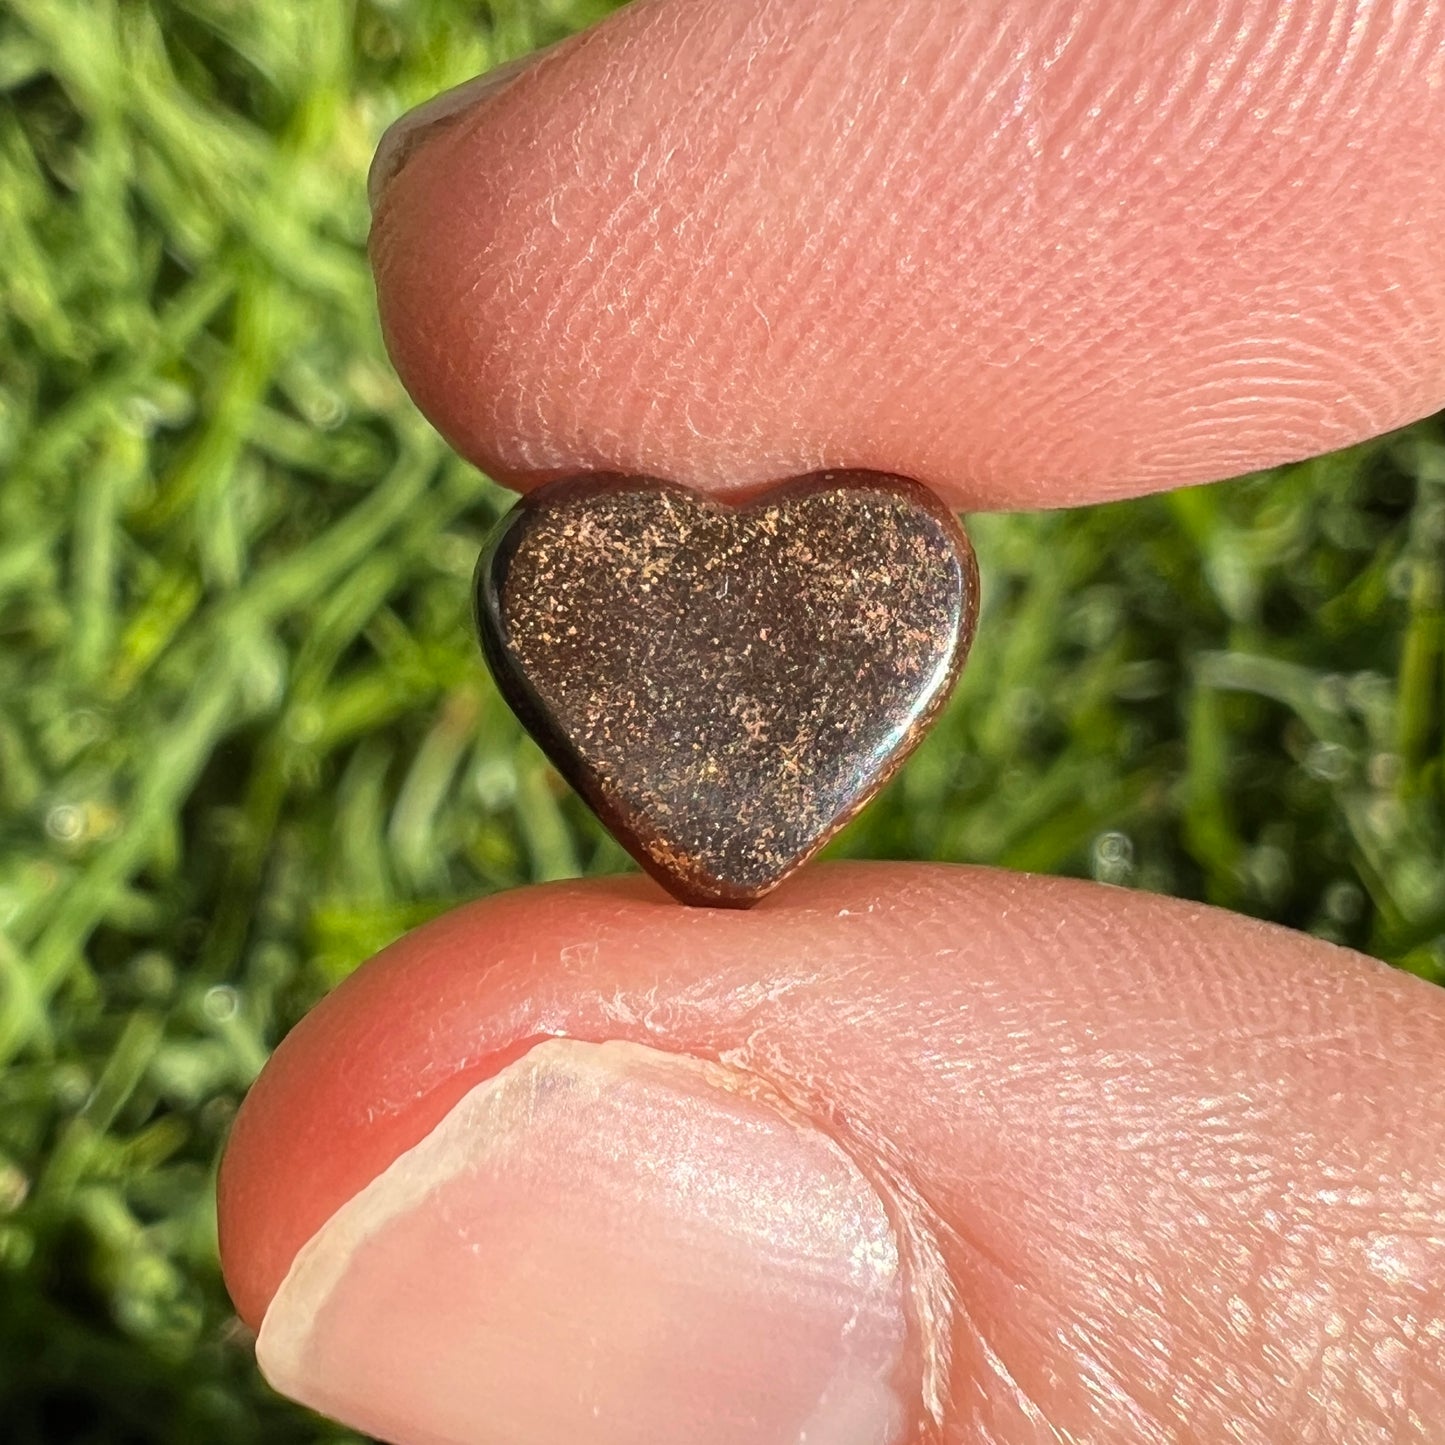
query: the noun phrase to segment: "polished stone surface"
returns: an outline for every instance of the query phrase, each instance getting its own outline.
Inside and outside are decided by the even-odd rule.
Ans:
[[[529,494],[501,522],[477,567],[476,608],[482,643],[501,690],[556,766],[644,868],[686,903],[749,907],[808,858],[881,787],[919,740],[950,690],[972,637],[979,588],[973,552],[958,522],[932,492],[910,480],[866,472],[828,472],[786,482],[736,506],[651,478],[596,476],[556,483]]]

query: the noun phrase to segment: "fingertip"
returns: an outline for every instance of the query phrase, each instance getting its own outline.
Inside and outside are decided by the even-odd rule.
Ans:
[[[1445,135],[1445,7],[1319,1],[1287,7],[1143,5],[1122,26],[1107,4],[1038,8],[876,0],[844,7],[706,1],[636,5],[418,154],[378,223],[375,257],[384,327],[399,370],[420,405],[458,450],[521,487],[583,469],[653,474],[726,493],[818,468],[854,466],[915,476],[963,507],[1054,506],[1101,500],[1289,461],[1401,425],[1445,402],[1445,265],[1435,241],[1445,216],[1433,160]]]
[[[1030,1428],[1022,1397],[1064,1434],[1123,1440],[1143,1410],[1185,1438],[1227,1439],[1229,1422],[1247,1419],[1263,1438],[1289,1438],[1288,1402],[1315,1388],[1327,1417],[1368,1419],[1383,1440],[1441,1373],[1421,1331],[1420,1302],[1439,1272],[1438,1249],[1416,1238],[1421,1217],[1445,1198],[1445,1137],[1430,1111],[1445,1034],[1440,992],[1344,950],[1207,908],[1093,885],[933,865],[814,865],[749,912],[682,908],[639,879],[551,885],[486,899],[418,929],[346,981],[284,1042],[243,1107],[221,1173],[223,1264],[239,1309],[262,1329],[264,1361],[282,1387],[394,1440],[468,1439],[434,1411],[506,1401],[520,1440],[638,1441],[663,1428],[633,1400],[673,1398],[659,1368],[694,1390],[675,1287],[706,1292],[718,1284],[665,1256],[611,1252],[624,1222],[651,1212],[647,1235],[676,1241],[731,1188],[824,1200],[791,1220],[817,1271],[746,1272],[736,1251],[754,1228],[737,1212],[709,1218],[706,1252],[740,1288],[734,1314],[696,1307],[721,1333],[696,1346],[800,1409],[836,1355],[838,1312],[868,1299],[869,1344],[839,1419],[873,1422],[888,1445],[889,1395],[872,1390],[894,1345],[888,1268],[844,1285],[828,1260],[891,1246],[868,1227],[847,1246],[813,1227],[843,1189],[855,1223],[881,1206],[901,1262],[908,1338],[891,1397],[955,1430],[1008,1439]],[[617,1351],[612,1433],[552,1426],[549,1357],[591,1357],[567,1332],[569,1319]],[[794,1354],[756,1362],[747,1349],[785,1297],[784,1275],[812,1301]],[[1239,1331],[1230,1301],[1238,1297],[1297,1344],[1293,1355],[1270,1349],[1271,1331]],[[1088,1340],[1055,1328],[1057,1311],[1101,1322]],[[483,1350],[488,1368],[474,1372],[437,1331]],[[525,1125],[550,1098],[573,1101],[535,1134]],[[1317,1349],[1338,1360],[1323,1385],[1306,1378]],[[507,1270],[573,1248],[567,1268]],[[640,1076],[617,1047],[653,1081],[621,1109]]]

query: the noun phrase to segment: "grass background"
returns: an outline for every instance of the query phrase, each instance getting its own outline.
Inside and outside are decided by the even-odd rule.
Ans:
[[[0,1439],[28,1442],[334,1442],[354,1438],[273,1398],[260,1383],[218,1282],[212,1210],[213,1164],[238,1101],[278,1038],[320,994],[397,933],[464,898],[530,881],[624,867],[622,854],[563,790],[491,690],[468,629],[467,580],[482,537],[508,497],[444,450],[407,402],[381,353],[365,261],[364,171],[381,128],[409,103],[602,15],[601,0],[10,0],[0,11]],[[980,640],[952,709],[895,785],[832,849],[835,854],[970,860],[1082,875],[1208,900],[1354,944],[1445,982],[1445,612],[1445,430],[1437,419],[1347,453],[1259,477],[1094,511],[973,521],[987,591]]]

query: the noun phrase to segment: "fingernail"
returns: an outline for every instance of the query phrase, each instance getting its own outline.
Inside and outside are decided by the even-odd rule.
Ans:
[[[337,1212],[300,1253],[264,1319],[256,1350],[264,1374],[280,1392],[381,1439],[437,1445],[557,1445],[896,1445],[908,1427],[898,1381],[907,1338],[902,1271],[895,1236],[878,1193],[832,1139],[771,1103],[731,1069],[626,1043],[591,1044],[545,1041],[464,1098],[431,1134]]]
[[[447,90],[401,116],[383,133],[370,167],[367,182],[368,199],[372,212],[376,210],[382,193],[420,146],[427,134],[483,100],[497,93],[554,47],[549,46],[498,66],[480,76]]]

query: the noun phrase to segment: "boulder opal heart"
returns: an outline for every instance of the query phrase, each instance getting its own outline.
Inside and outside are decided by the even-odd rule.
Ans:
[[[741,907],[753,904],[821,847],[887,780],[918,741],[949,692],[972,638],[979,584],[972,550],[956,518],[929,490],[907,479],[866,472],[825,472],[788,482],[735,506],[653,479],[595,476],[548,485],[528,495],[502,520],[477,567],[476,610],[483,648],[504,695],[561,773],[645,869],[686,903]]]

